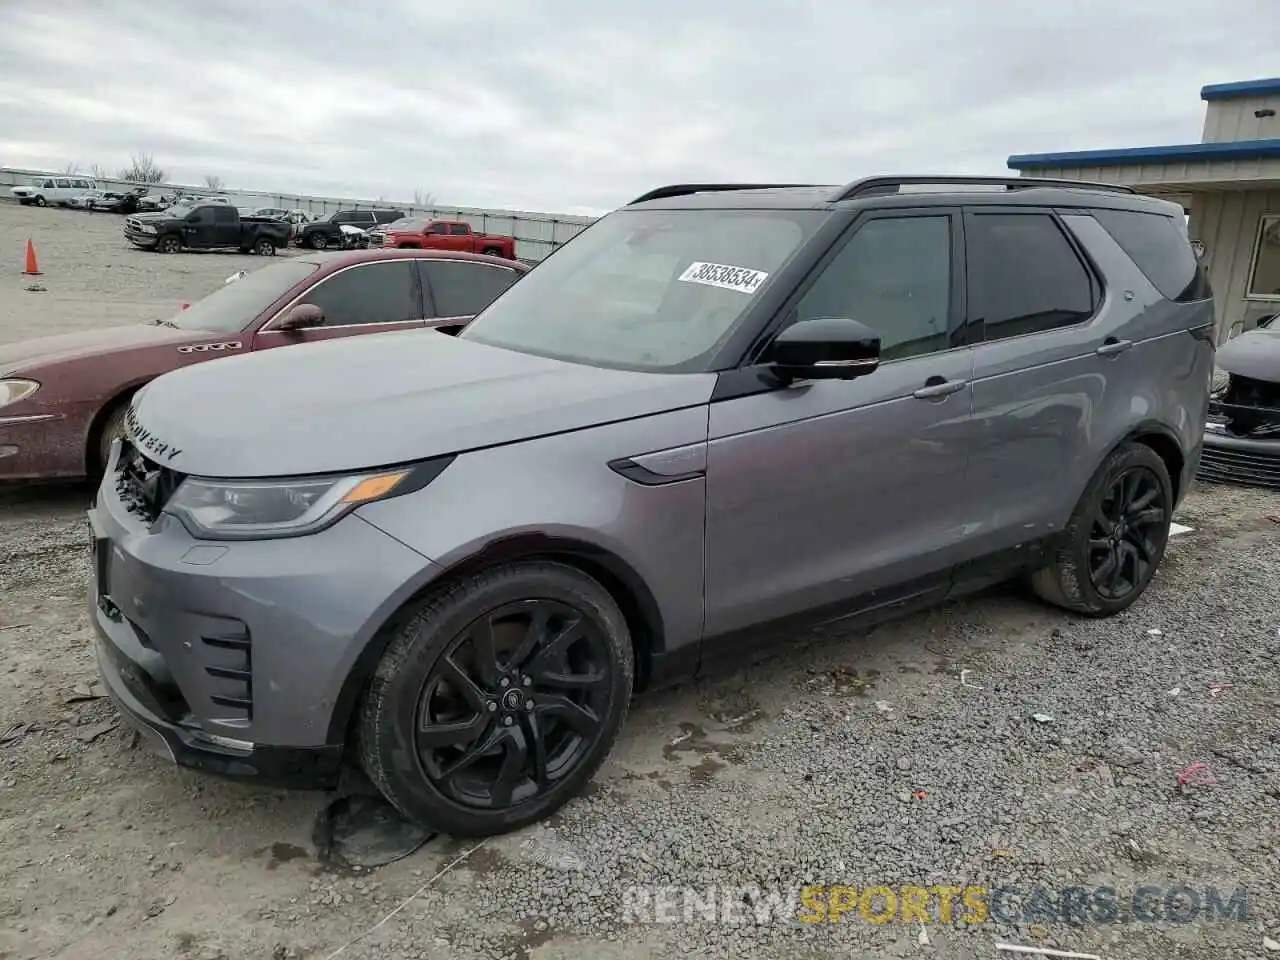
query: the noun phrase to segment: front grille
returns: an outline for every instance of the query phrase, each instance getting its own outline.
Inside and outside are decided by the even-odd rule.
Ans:
[[[185,477],[185,475],[156,463],[144,455],[125,438],[122,443],[116,470],[116,490],[124,506],[134,515],[149,523],[154,522]]]
[[[1280,442],[1277,442],[1275,455],[1241,451],[1225,447],[1205,445],[1202,453],[1198,471],[1199,478],[1207,481],[1249,484],[1280,489]]]

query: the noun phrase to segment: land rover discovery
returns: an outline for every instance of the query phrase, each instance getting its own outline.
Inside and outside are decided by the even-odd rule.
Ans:
[[[546,817],[582,788],[612,747],[634,689],[688,676],[818,621],[870,622],[1012,578],[1025,578],[1042,598],[1082,616],[1113,615],[1141,597],[1162,559],[1171,519],[1200,458],[1214,353],[1212,298],[1177,205],[1108,185],[1028,179],[879,176],[842,186],[696,184],[658,188],[597,222],[511,287],[457,336],[419,330],[261,353],[168,373],[137,393],[91,512],[95,556],[92,607],[101,673],[121,709],[165,757],[202,770],[310,786],[332,785],[344,757],[355,757],[385,796],[407,816],[454,835],[491,835]]]

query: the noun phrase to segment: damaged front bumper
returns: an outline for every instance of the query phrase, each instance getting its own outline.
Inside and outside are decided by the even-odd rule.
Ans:
[[[1198,471],[1199,478],[1207,481],[1239,483],[1280,489],[1280,384],[1232,375],[1226,387],[1211,400],[1204,438],[1204,448]]]

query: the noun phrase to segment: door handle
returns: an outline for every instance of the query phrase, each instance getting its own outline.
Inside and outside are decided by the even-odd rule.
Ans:
[[[937,399],[944,398],[965,388],[968,382],[961,380],[947,380],[937,376],[929,378],[924,386],[913,392],[913,397],[921,399]]]
[[[1103,344],[1096,349],[1095,353],[1100,356],[1111,356],[1120,354],[1127,350],[1133,345],[1132,341],[1126,340],[1119,340],[1113,337],[1109,337],[1104,340]]]

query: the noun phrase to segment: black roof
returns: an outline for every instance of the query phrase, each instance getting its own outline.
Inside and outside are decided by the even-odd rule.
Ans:
[[[875,206],[922,206],[937,203],[981,204],[995,202],[1005,205],[1104,207],[1147,211],[1171,215],[1181,212],[1177,204],[1135,193],[1130,187],[1114,184],[1023,177],[941,176],[913,175],[868,177],[843,185],[756,184],[678,184],[653,189],[627,205],[652,209],[845,209],[874,202]]]

